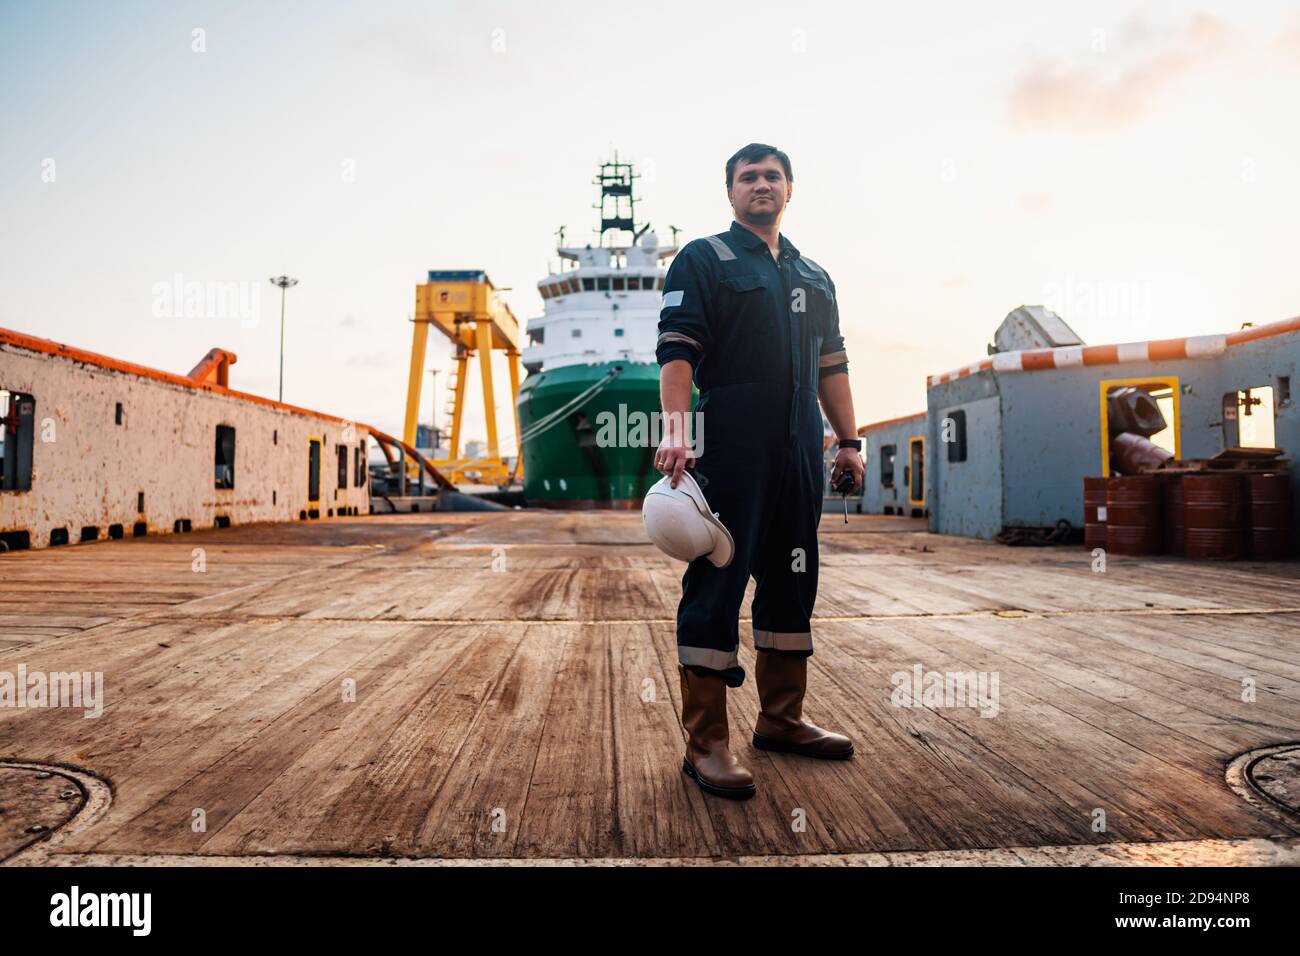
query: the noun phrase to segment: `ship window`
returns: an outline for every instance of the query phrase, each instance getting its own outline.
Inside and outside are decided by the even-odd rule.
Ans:
[[[588,277],[583,277],[582,282],[584,291],[593,291],[595,288],[595,282],[594,278]]]
[[[363,487],[365,480],[365,442],[361,442],[354,450],[354,485],[359,488]]]
[[[544,344],[545,332],[545,328],[529,329],[528,334],[531,344],[536,345],[540,345]]]
[[[552,296],[555,297],[562,295],[563,293],[558,283],[552,284],[551,288]]]
[[[33,395],[13,392],[0,388],[0,491],[29,491],[31,487],[34,426],[35,422]]]
[[[571,293],[577,291],[573,280],[566,279],[561,282],[561,290],[563,294]]]
[[[575,328],[571,330],[571,338],[579,338],[582,334],[582,330],[579,328]]]
[[[348,449],[346,445],[341,444],[336,446],[337,452],[337,487],[345,490],[348,486]]]
[[[894,487],[894,469],[896,454],[896,445],[885,445],[881,447],[880,461],[881,467],[880,472],[881,486],[886,487]]]
[[[626,285],[625,278],[620,276],[612,278],[612,291],[625,291]]]
[[[548,299],[550,296],[548,287],[543,285],[539,287],[539,291],[543,299]]]
[[[964,409],[952,410],[942,423],[942,438],[947,446],[947,460],[951,463],[967,461],[967,445],[966,414]]]
[[[659,276],[657,282],[656,288],[660,290],[664,289],[664,276]]]
[[[924,457],[924,438],[917,437],[909,440],[910,469],[907,475],[908,492],[910,504],[923,506],[925,502]]]
[[[640,277],[635,275],[627,277],[627,287],[629,291],[638,291],[640,286],[639,285]]]
[[[235,452],[235,430],[232,426],[220,425],[216,427],[215,454],[215,488],[222,489],[231,489],[235,487],[234,478]]]
[[[1257,386],[1227,393],[1223,398],[1223,426],[1225,447],[1276,448],[1275,423],[1275,399],[1273,386]]]
[[[624,337],[624,329],[620,328],[614,328],[614,337]]]
[[[597,289],[601,291],[608,291],[610,287],[610,281],[609,277],[597,277]]]

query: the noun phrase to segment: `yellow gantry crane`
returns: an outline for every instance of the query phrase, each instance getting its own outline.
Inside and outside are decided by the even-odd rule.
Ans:
[[[431,463],[452,481],[471,481],[503,485],[523,474],[520,462],[513,476],[501,456],[498,441],[491,362],[492,349],[505,351],[510,379],[510,401],[517,436],[519,432],[517,402],[520,380],[519,323],[483,270],[442,270],[428,272],[428,283],[417,285],[410,370],[404,429],[404,442],[414,448],[429,327],[434,326],[455,344],[456,367],[450,388],[453,394],[452,423],[448,457]],[[465,390],[470,361],[476,352],[479,356],[487,432],[487,457],[473,460],[460,458]]]

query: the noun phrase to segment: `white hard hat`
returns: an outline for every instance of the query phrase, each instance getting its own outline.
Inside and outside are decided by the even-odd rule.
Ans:
[[[689,471],[684,470],[676,488],[671,487],[671,476],[665,476],[647,491],[642,508],[643,523],[650,540],[661,550],[677,560],[690,561],[705,555],[716,567],[723,568],[730,564],[734,553],[734,540],[716,513],[712,512],[702,491]]]

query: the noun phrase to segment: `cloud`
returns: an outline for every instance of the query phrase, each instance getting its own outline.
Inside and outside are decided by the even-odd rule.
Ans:
[[[1300,17],[1297,17],[1279,39],[1277,45],[1279,50],[1283,57],[1295,64],[1300,65]]]
[[[1019,198],[1019,203],[1023,211],[1027,213],[1037,213],[1046,209],[1050,204],[1050,197],[1047,193],[1039,192],[1025,192]]]
[[[345,361],[347,367],[365,369],[387,369],[397,367],[401,361],[399,357],[390,352],[370,352],[368,353],[359,353],[348,357]]]
[[[1221,20],[1199,12],[1181,30],[1163,34],[1138,17],[1121,26],[1118,32],[1125,48],[1133,51],[1117,69],[1106,70],[1116,59],[1100,51],[1085,61],[1059,57],[1036,61],[1015,82],[1010,99],[1011,122],[1022,128],[1064,127],[1095,130],[1116,128],[1131,124],[1155,110],[1163,97],[1185,77],[1214,63],[1232,43],[1231,29]]]

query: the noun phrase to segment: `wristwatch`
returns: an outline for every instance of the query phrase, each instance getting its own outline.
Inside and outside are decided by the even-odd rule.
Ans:
[[[860,452],[863,444],[861,439],[838,439],[838,448],[852,448]]]

